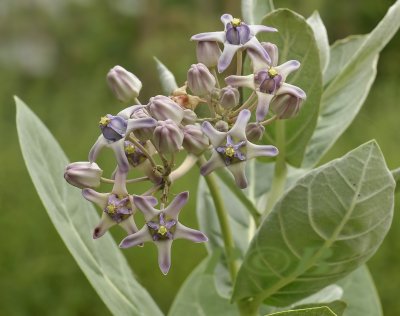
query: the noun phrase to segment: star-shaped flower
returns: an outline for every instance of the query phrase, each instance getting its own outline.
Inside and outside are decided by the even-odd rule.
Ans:
[[[256,145],[248,141],[246,135],[246,127],[251,115],[250,111],[246,109],[240,112],[234,125],[228,132],[221,132],[217,130],[208,122],[204,122],[202,126],[204,133],[208,136],[213,147],[213,152],[210,159],[200,169],[202,175],[207,175],[216,169],[222,167],[227,167],[234,177],[237,185],[242,189],[247,187],[247,179],[245,173],[245,165],[247,160],[260,156],[275,156],[279,153],[276,147],[269,145]]]
[[[253,52],[247,51],[253,63],[253,74],[246,76],[239,76],[233,75],[226,78],[225,80],[227,84],[236,87],[247,87],[255,91],[257,95],[258,101],[256,112],[256,117],[257,121],[262,121],[268,113],[270,103],[275,95],[288,94],[294,95],[300,99],[305,99],[306,95],[304,91],[298,87],[285,82],[287,76],[292,72],[296,70],[300,67],[300,63],[296,60],[291,60],[279,65],[276,64],[277,56],[274,56],[271,64],[268,63]]]
[[[181,238],[190,240],[194,242],[204,242],[208,240],[206,236],[202,232],[186,227],[178,221],[178,217],[181,210],[187,202],[189,196],[189,192],[182,192],[176,196],[166,209],[158,210],[153,207],[157,204],[157,198],[146,196],[133,196],[133,201],[136,206],[143,214],[145,218],[146,224],[141,230],[123,239],[120,245],[121,248],[126,248],[138,245],[148,241],[153,241],[158,249],[158,262],[161,270],[165,275],[169,271],[171,263],[171,248],[173,240]]]
[[[196,34],[190,39],[196,41],[219,42],[224,44],[224,48],[218,62],[218,71],[221,73],[228,67],[237,51],[241,49],[247,49],[252,50],[268,62],[272,61],[271,60],[267,53],[263,48],[255,35],[260,32],[276,32],[276,28],[269,27],[262,25],[248,25],[240,20],[241,19],[234,18],[229,14],[225,14],[221,16],[221,20],[225,27],[225,30],[220,32],[211,32]]]

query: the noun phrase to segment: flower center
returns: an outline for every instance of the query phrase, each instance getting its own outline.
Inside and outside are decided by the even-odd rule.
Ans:
[[[112,215],[116,213],[117,209],[117,207],[115,205],[111,204],[110,204],[106,207],[108,212],[108,213]]]
[[[270,78],[273,78],[277,76],[278,74],[277,70],[275,68],[271,67],[268,71],[268,74]]]
[[[110,123],[111,119],[106,116],[104,116],[100,118],[99,125],[104,126],[106,126]]]
[[[125,153],[130,154],[134,154],[136,150],[136,148],[134,144],[130,143],[128,143],[125,147]]]
[[[241,25],[242,22],[241,19],[237,18],[233,18],[231,22],[231,23],[233,27],[237,27]]]
[[[228,145],[225,149],[225,155],[228,157],[232,158],[234,156],[235,152],[235,150],[232,145]]]
[[[168,230],[165,226],[161,225],[158,230],[158,233],[164,236],[168,231]]]

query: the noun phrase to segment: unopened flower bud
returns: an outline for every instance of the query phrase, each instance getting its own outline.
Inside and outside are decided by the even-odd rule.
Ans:
[[[184,137],[183,133],[174,121],[170,119],[163,121],[159,121],[157,126],[154,131],[153,138],[156,149],[160,152],[165,153],[169,153],[179,151],[182,146],[183,139]]]
[[[262,137],[265,131],[265,127],[258,123],[249,123],[246,127],[246,136],[248,140],[248,141],[253,142],[259,141]]]
[[[183,125],[194,124],[196,123],[197,117],[196,113],[193,111],[189,109],[185,109],[184,112],[184,116],[182,122]]]
[[[221,120],[217,122],[216,121],[215,128],[215,129],[221,132],[227,132],[229,130],[229,126],[227,122]]]
[[[176,103],[168,97],[161,95],[153,97],[149,99],[148,109],[152,117],[158,120],[163,120],[172,119],[177,125],[181,122],[184,115],[183,109]]]
[[[145,141],[151,139],[154,131],[154,127],[150,127],[148,128],[135,129],[134,134],[140,141]],[[135,110],[131,115],[131,119],[149,118],[151,117],[147,110],[143,107]]]
[[[209,140],[207,136],[206,136],[199,125],[186,125],[183,129],[184,136],[183,143],[183,147],[190,153],[192,153],[196,155],[201,155],[209,146]]]
[[[221,106],[225,109],[229,109],[234,107],[238,105],[239,104],[240,96],[239,90],[235,88],[230,86],[228,86],[221,89],[220,96],[220,102]]]
[[[106,139],[110,141],[114,141],[114,142],[124,137],[126,132],[127,126],[127,120],[119,116],[115,116],[108,114],[105,116],[101,117],[100,121],[99,122],[99,126],[101,130],[103,135]]]
[[[203,64],[208,67],[215,67],[218,63],[218,61],[221,55],[221,50],[219,47],[217,42],[207,41],[201,41],[197,42],[197,47],[196,51],[197,57],[198,62]]]
[[[87,162],[76,162],[68,165],[65,170],[64,177],[67,182],[72,185],[79,188],[95,188],[100,186],[100,181],[102,173],[103,172],[96,163],[92,162],[93,163]]]
[[[261,44],[265,51],[267,52],[271,59],[271,64],[272,66],[276,66],[278,63],[279,54],[278,53],[278,49],[277,45],[274,44],[269,42],[261,42]]]
[[[109,86],[119,101],[127,103],[132,100],[138,96],[142,87],[141,81],[133,74],[120,66],[116,66],[110,70],[107,75],[107,81]]]
[[[215,78],[204,64],[198,63],[199,64],[194,64],[190,67],[187,78],[188,80],[188,86],[192,92],[196,95],[201,96],[211,93],[215,86],[216,82]]]
[[[297,96],[287,93],[286,94],[276,95],[271,102],[270,107],[275,114],[277,115],[278,119],[288,119],[296,116],[300,109],[302,104],[303,99]]]

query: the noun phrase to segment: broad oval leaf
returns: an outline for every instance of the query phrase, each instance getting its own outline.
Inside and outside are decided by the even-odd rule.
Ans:
[[[264,16],[274,10],[273,0],[241,0],[241,6],[242,16],[244,20],[247,24],[260,24]]]
[[[271,213],[260,226],[247,252],[234,288],[233,300],[254,297],[274,306],[287,306],[344,277],[366,261],[373,255],[381,243],[389,228],[392,220],[394,199],[394,180],[386,165],[378,145],[372,141],[361,146],[344,156],[308,173],[295,184],[278,202]]]
[[[220,297],[215,287],[214,282],[213,271],[215,268],[215,259],[219,259],[213,256],[209,256],[203,260],[193,272],[189,276],[181,287],[173,303],[168,315],[173,316],[184,316],[189,315],[194,316],[217,315],[239,316],[239,313],[235,305],[231,304],[228,299]]]
[[[172,92],[178,88],[175,77],[171,71],[157,58],[153,57],[156,63],[158,73],[160,82],[162,87],[163,93],[167,94],[165,95],[170,95]]]
[[[285,143],[284,148],[279,148],[280,146],[276,141],[273,125],[268,129],[268,140],[277,145],[281,153],[285,153],[286,161],[292,165],[298,167],[301,165],[305,151],[306,146],[310,139],[314,130],[317,120],[322,91],[322,76],[319,55],[319,51],[315,39],[313,31],[304,18],[290,10],[284,9],[279,9],[266,16],[262,24],[277,28],[279,32],[273,33],[264,33],[259,35],[260,41],[269,41],[275,43],[279,49],[279,62],[282,63],[291,59],[297,59],[301,64],[301,68],[289,76],[287,81],[303,89],[307,93],[307,98],[302,107],[297,117],[282,121],[285,131]]]
[[[91,234],[93,228],[97,225],[99,218],[93,206],[83,199],[80,190],[71,186],[63,179],[64,167],[69,163],[61,148],[49,131],[35,114],[19,99],[15,98],[17,110],[17,125],[18,135],[23,156],[28,170],[37,191],[54,225],[68,249],[94,288],[106,305],[114,315],[163,315],[146,290],[136,281],[128,264],[110,234],[106,234],[100,240],[93,240]]]
[[[279,312],[271,314],[266,315],[269,316],[337,316],[330,308],[326,306],[321,306],[323,307],[313,307],[302,309],[286,311]]]
[[[306,149],[306,157],[302,167],[312,167],[317,164],[321,158],[347,128],[356,116],[365,100],[376,75],[376,66],[379,53],[396,33],[400,26],[400,1],[397,1],[389,10],[385,16],[372,32],[368,36],[356,52],[351,57],[346,65],[324,91],[321,104],[321,109],[316,129]]]
[[[330,58],[330,50],[327,31],[323,22],[317,10],[307,19],[307,22],[311,27],[313,31],[319,51],[321,67],[322,73],[324,74],[328,66]]]

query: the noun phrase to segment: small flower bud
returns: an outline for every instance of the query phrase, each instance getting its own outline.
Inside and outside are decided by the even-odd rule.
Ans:
[[[220,102],[221,106],[225,109],[229,109],[234,107],[238,105],[239,104],[240,96],[238,89],[235,88],[230,86],[227,86],[222,89],[220,93]]]
[[[193,64],[189,69],[187,78],[188,80],[188,86],[192,92],[196,95],[201,96],[209,94],[214,89],[216,82],[215,78],[204,64],[199,63],[197,64]]]
[[[134,131],[134,135],[141,141],[145,141],[151,139],[154,131],[154,127],[149,127],[151,128],[145,128],[137,129]],[[144,108],[137,108],[131,115],[131,119],[149,118],[151,117],[147,110]]]
[[[129,72],[120,66],[116,66],[110,70],[107,75],[107,81],[109,86],[119,101],[127,103],[138,96],[142,87],[141,81],[133,74]]]
[[[64,177],[67,182],[72,185],[79,188],[95,188],[100,186],[100,179],[103,171],[99,167],[96,163],[84,162],[76,162],[68,165],[65,170]]]
[[[99,126],[101,130],[103,135],[107,140],[115,142],[116,141],[124,137],[126,132],[127,126],[127,120],[119,116],[115,116],[108,114],[105,116],[101,117],[100,121],[99,122]]]
[[[196,123],[197,117],[196,113],[193,111],[189,109],[185,109],[184,112],[184,116],[182,122],[183,125],[194,124]]]
[[[177,125],[181,122],[184,115],[183,109],[176,103],[168,97],[161,95],[153,97],[149,99],[148,109],[152,117],[158,120],[163,120],[172,119]]]
[[[208,67],[213,67],[217,66],[219,58],[220,58],[221,54],[221,50],[219,47],[217,42],[207,41],[200,41],[198,42],[197,43],[197,47],[196,51],[197,57],[198,62],[203,64]]]
[[[271,59],[271,64],[272,66],[276,66],[278,63],[279,54],[278,53],[278,48],[275,44],[268,42],[261,42],[261,44],[265,51],[267,52]]]
[[[183,133],[174,121],[170,119],[163,121],[159,121],[157,126],[154,131],[153,138],[156,149],[160,152],[165,153],[169,153],[179,151],[182,146],[183,139],[184,137]]]
[[[277,115],[278,119],[288,119],[293,117],[296,116],[300,109],[302,104],[303,99],[297,96],[287,93],[275,96],[273,100],[271,102],[270,107],[275,114]]]
[[[265,131],[265,127],[260,124],[256,123],[249,123],[246,127],[246,136],[248,140],[248,141],[252,142],[259,141],[262,137]]]
[[[220,120],[221,121],[216,122],[215,127],[215,129],[221,132],[227,132],[229,129],[228,123],[224,121]]]
[[[184,136],[183,143],[183,147],[190,153],[192,153],[196,155],[201,155],[209,146],[209,140],[207,136],[203,133],[202,128],[198,125],[186,125],[183,129]]]

